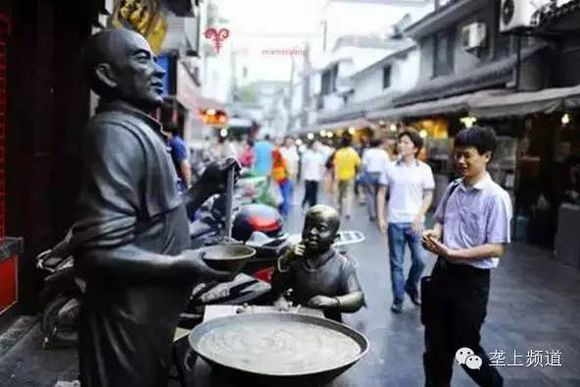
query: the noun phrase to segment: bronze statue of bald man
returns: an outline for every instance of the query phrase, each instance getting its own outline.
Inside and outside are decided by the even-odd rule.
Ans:
[[[230,274],[213,270],[206,265],[195,251],[189,250],[190,242],[184,199],[179,194],[177,186],[178,178],[160,133],[161,124],[147,114],[162,103],[162,78],[164,71],[158,65],[147,41],[139,34],[126,30],[105,30],[92,36],[87,43],[84,54],[84,64],[91,87],[101,98],[99,108],[85,128],[83,144],[84,173],[71,244],[74,250],[75,268],[87,284],[81,307],[79,350],[81,381],[83,386],[159,387],[167,384],[171,345],[179,314],[183,311],[194,283],[204,279],[230,280]],[[197,207],[210,196],[224,189],[227,173],[235,164],[229,161],[210,166],[188,196],[190,205]]]

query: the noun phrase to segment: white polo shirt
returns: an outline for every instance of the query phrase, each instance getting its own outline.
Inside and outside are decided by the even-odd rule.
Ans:
[[[362,166],[365,171],[369,173],[374,173],[381,172],[385,168],[389,161],[389,156],[387,152],[383,149],[379,148],[370,148],[365,150],[362,157]]]
[[[389,187],[389,198],[387,210],[388,223],[411,223],[419,211],[423,200],[424,192],[434,189],[435,185],[432,171],[430,166],[421,161],[417,160],[410,165],[408,165],[401,160],[397,160],[387,164],[380,176],[379,184]]]

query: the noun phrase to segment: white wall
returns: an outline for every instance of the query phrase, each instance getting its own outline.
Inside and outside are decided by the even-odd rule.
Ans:
[[[327,21],[327,49],[331,50],[337,39],[341,36],[352,34],[353,35],[362,35],[375,32],[382,33],[389,31],[390,26],[397,22],[407,14],[410,14],[413,20],[417,20],[433,10],[433,1],[427,0],[423,2],[411,1],[406,5],[396,5],[373,3],[366,3],[358,1],[346,2],[339,2],[329,1],[322,17]],[[352,15],[356,15],[357,19],[353,19]]]
[[[391,64],[391,87],[383,89],[383,66],[378,66],[358,77],[354,84],[355,92],[353,98],[353,102],[361,102],[385,94],[391,93],[397,91],[405,91],[410,89],[416,85],[419,77],[419,67],[420,57],[418,49],[409,52],[405,59],[395,59]]]

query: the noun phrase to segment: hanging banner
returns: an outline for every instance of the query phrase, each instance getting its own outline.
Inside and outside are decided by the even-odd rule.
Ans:
[[[125,28],[133,30],[144,36],[151,46],[152,49],[156,54],[160,52],[162,44],[167,32],[168,24],[159,0],[115,0],[115,7],[110,19],[110,26],[114,28]]]

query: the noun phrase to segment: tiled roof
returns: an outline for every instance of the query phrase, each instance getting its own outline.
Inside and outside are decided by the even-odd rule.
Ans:
[[[572,0],[559,7],[552,7],[547,10],[541,17],[540,23],[543,24],[548,23],[552,23],[563,17],[575,12],[580,11],[580,0]]]
[[[461,94],[496,86],[507,83],[512,77],[512,73],[517,63],[516,54],[501,60],[485,64],[480,67],[465,73],[441,76],[420,84],[408,92],[393,100],[394,105],[398,106]],[[537,46],[522,50],[521,60],[523,61],[532,56],[545,46]]]

